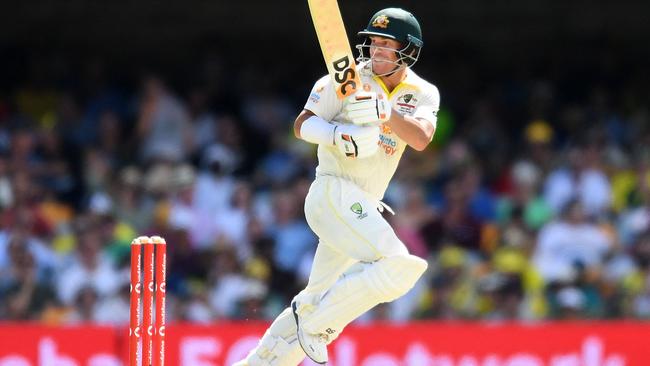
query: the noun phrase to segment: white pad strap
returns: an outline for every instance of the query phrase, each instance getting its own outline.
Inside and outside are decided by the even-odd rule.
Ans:
[[[299,364],[305,357],[305,355],[297,340],[296,333],[296,325],[290,308],[286,308],[275,320],[268,330],[264,334],[257,347],[249,353],[248,357],[243,361],[245,366],[291,366]]]
[[[290,350],[291,346],[288,342],[283,339],[283,338],[272,335],[268,337],[263,337],[260,342],[258,349],[258,354],[268,356],[269,353],[275,356],[280,356],[286,353]]]
[[[302,123],[300,130],[300,137],[304,140],[316,144],[330,145],[330,146],[334,145],[334,133],[336,126],[325,120],[317,116],[311,116]]]

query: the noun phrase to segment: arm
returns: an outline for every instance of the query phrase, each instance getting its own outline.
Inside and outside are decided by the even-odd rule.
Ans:
[[[318,116],[308,109],[303,109],[294,122],[294,133],[296,137],[310,143],[328,146],[336,146],[343,156],[350,158],[364,158],[370,156],[378,150],[379,128],[375,126],[368,127],[352,125],[343,125],[337,122],[330,122]]]
[[[314,113],[309,110],[305,109],[303,109],[303,110],[297,117],[294,122],[294,133],[297,139],[302,139],[300,131],[301,131],[302,124],[310,117],[315,115]]]
[[[390,119],[385,124],[409,145],[418,151],[423,151],[431,141],[435,132],[435,126],[432,122],[420,117],[414,117],[402,115],[393,109]]]
[[[318,81],[313,88],[305,106],[294,122],[294,135],[298,138],[310,143],[330,147],[336,146],[343,156],[350,158],[362,158],[370,156],[378,150],[379,133],[379,126],[370,126],[366,127],[334,121],[336,114],[340,112],[344,103],[337,98],[334,90],[331,86],[331,79],[326,75]],[[370,103],[372,108],[357,107],[354,112],[359,116],[365,116],[376,110],[376,103]]]

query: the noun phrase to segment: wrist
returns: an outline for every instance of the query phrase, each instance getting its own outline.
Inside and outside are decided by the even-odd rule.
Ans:
[[[333,146],[334,145],[335,131],[337,126],[319,117],[314,115],[305,120],[300,127],[300,137],[304,140],[311,143]]]

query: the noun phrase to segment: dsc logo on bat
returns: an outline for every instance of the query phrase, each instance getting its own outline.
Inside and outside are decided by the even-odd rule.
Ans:
[[[334,71],[334,80],[339,84],[336,91],[339,97],[346,97],[353,94],[357,91],[357,84],[355,80],[356,76],[355,65],[350,59],[350,57],[346,55],[332,62],[332,66]]]

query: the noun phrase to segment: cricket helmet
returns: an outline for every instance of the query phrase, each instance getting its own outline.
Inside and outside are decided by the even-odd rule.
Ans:
[[[417,61],[421,49],[423,45],[422,31],[419,23],[413,14],[401,8],[386,8],[375,13],[371,18],[366,28],[356,34],[365,38],[363,44],[357,45],[357,48],[360,52],[360,60],[367,60],[370,56],[364,56],[368,51],[370,44],[368,36],[379,36],[399,41],[402,48],[398,50],[398,63],[404,63],[410,67]]]

